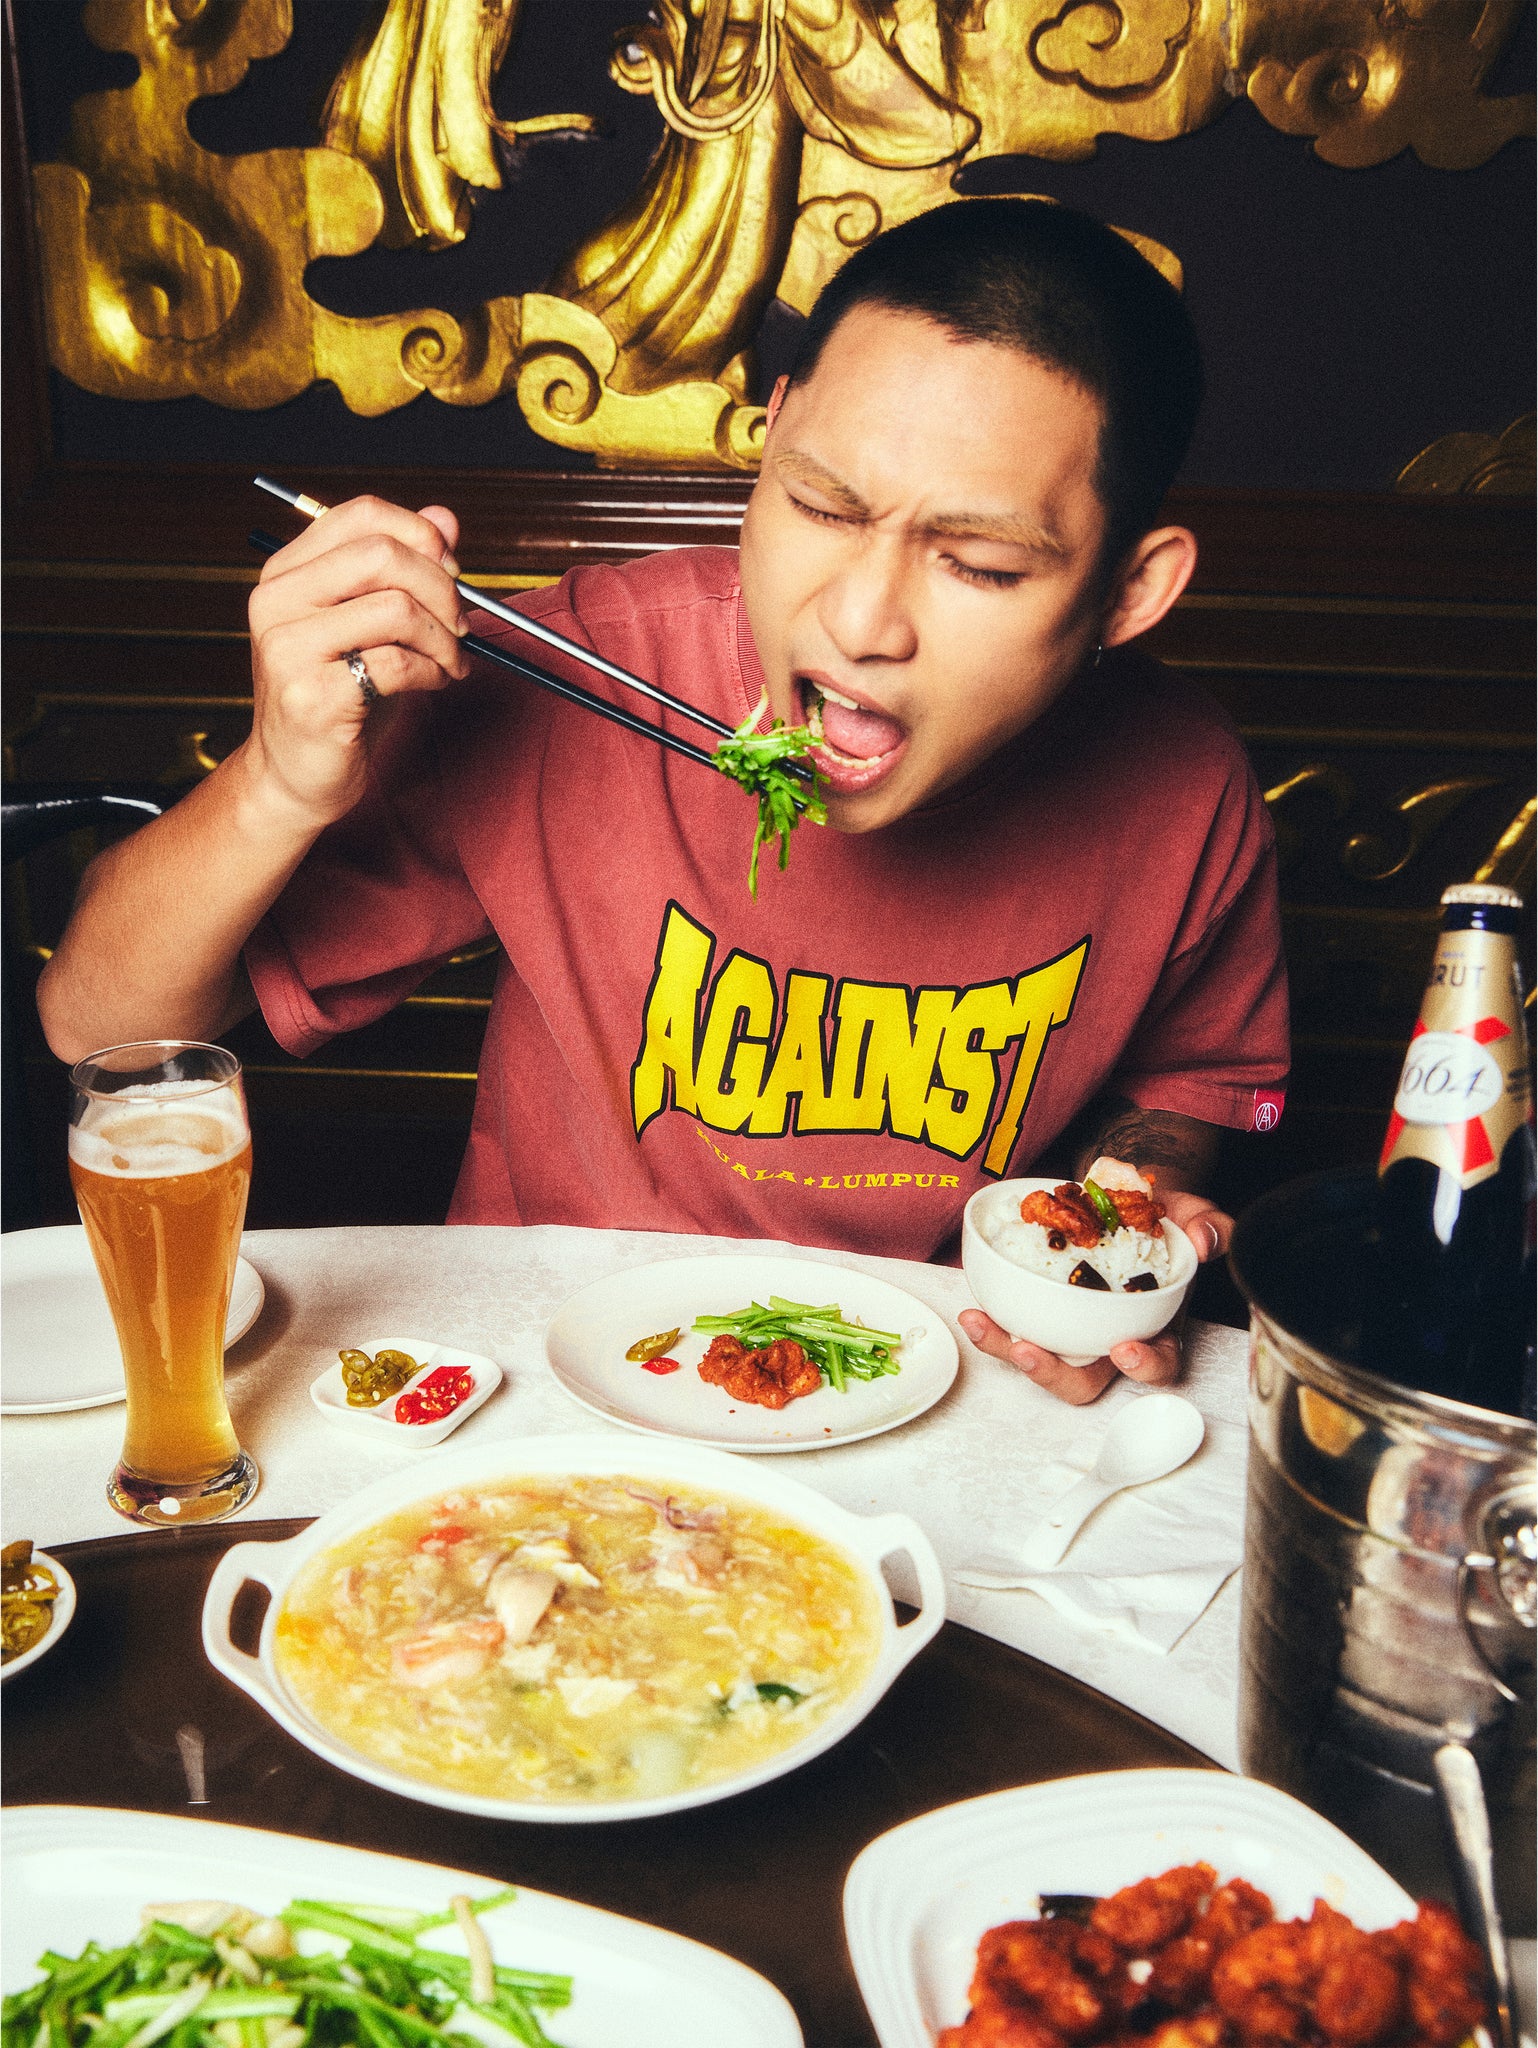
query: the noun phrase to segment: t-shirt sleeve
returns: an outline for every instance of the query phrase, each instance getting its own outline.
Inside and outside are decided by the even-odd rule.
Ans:
[[[1167,1110],[1236,1129],[1271,1128],[1280,1112],[1290,1065],[1288,990],[1280,917],[1274,835],[1259,790],[1246,766],[1232,781],[1217,809],[1188,909],[1189,917],[1109,1084],[1112,1091],[1145,1108]]]
[[[490,934],[489,920],[461,868],[438,778],[429,701],[410,697],[396,705],[387,731],[373,749],[365,794],[349,814],[322,834],[245,947],[244,959],[261,1011],[276,1040],[296,1057],[312,1051],[335,1035],[370,1023],[398,1004],[453,952]]]

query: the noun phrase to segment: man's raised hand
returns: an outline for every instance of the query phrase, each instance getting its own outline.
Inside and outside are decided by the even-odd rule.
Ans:
[[[416,690],[437,690],[468,673],[469,663],[459,642],[468,624],[455,585],[458,524],[452,512],[435,505],[416,513],[366,495],[327,512],[266,563],[250,602],[254,702],[253,727],[246,765],[254,788],[315,830],[346,814],[362,792],[366,766],[364,732],[369,706],[346,657],[356,652],[381,699]]]

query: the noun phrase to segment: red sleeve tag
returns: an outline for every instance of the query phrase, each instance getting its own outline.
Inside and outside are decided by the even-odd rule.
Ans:
[[[1286,1098],[1285,1090],[1267,1089],[1256,1089],[1253,1102],[1251,1129],[1258,1132],[1268,1132],[1274,1130],[1280,1121]]]

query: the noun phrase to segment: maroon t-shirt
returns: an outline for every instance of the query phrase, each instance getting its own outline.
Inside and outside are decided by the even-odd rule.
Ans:
[[[1240,744],[1210,699],[1138,654],[1109,656],[961,789],[895,824],[864,836],[800,826],[783,876],[766,849],[757,902],[745,882],[756,807],[733,783],[488,665],[443,693],[396,700],[380,720],[365,798],[321,837],[245,950],[265,1018],[282,1045],[299,1055],[388,1011],[453,951],[495,933],[503,951],[452,1221],[594,1225],[754,1236],[926,1259],[954,1239],[965,1198],[991,1179],[1022,1173],[1091,1096],[1109,1087],[1141,1104],[1243,1129],[1272,1121],[1288,1067],[1287,1006],[1270,824]],[[736,551],[701,548],[576,573],[521,603],[561,631],[735,726],[757,701],[763,679],[741,601]],[[475,627],[552,668],[563,663],[512,629],[478,616]],[[651,716],[652,706],[572,665],[574,678]],[[700,730],[665,713],[669,727],[698,740]]]

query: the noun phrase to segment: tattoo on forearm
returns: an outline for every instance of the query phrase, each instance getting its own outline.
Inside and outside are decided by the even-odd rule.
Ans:
[[[1167,1188],[1200,1191],[1210,1176],[1217,1152],[1217,1134],[1213,1127],[1176,1113],[1145,1109],[1122,1099],[1103,1104],[1103,1120],[1086,1123],[1078,1165],[1080,1175],[1095,1157],[1102,1154],[1159,1169],[1161,1182]]]

